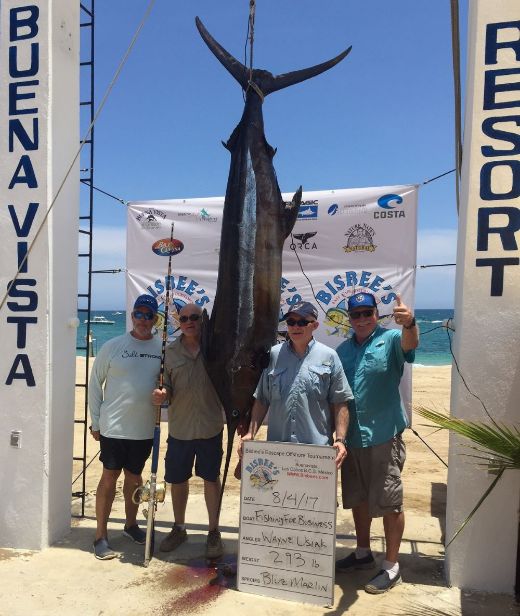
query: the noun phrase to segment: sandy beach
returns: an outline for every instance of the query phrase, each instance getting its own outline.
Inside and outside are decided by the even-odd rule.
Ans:
[[[101,467],[97,457],[87,469],[85,517],[81,518],[81,501],[77,497],[72,500],[71,534],[52,547],[41,552],[0,549],[1,603],[0,613],[14,615],[76,614],[81,616],[112,615],[227,614],[247,611],[248,616],[264,615],[271,616],[300,614],[303,606],[299,603],[267,598],[236,591],[236,578],[224,576],[222,564],[208,569],[203,557],[207,521],[201,480],[192,478],[187,515],[189,540],[173,553],[165,554],[158,552],[147,569],[142,566],[143,549],[122,536],[124,513],[121,489],[117,494],[109,525],[110,540],[114,549],[121,553],[121,558],[103,562],[95,559],[91,550],[95,524],[95,493]],[[518,607],[510,596],[465,592],[446,586],[443,571],[443,541],[446,494],[446,468],[410,429],[405,435],[407,446],[407,461],[404,472],[406,524],[400,559],[404,584],[381,596],[372,596],[364,592],[363,585],[373,573],[365,571],[337,575],[335,582],[335,602],[332,609],[304,605],[307,615],[339,615],[347,611],[352,614],[434,614],[495,615],[518,614]],[[415,367],[413,374],[413,403],[443,410],[449,409],[451,366],[431,368]],[[236,561],[239,514],[239,482],[230,476],[227,483],[221,518],[221,526],[226,552],[222,562],[232,564]],[[339,509],[337,523],[337,558],[346,555],[355,544],[353,520],[350,512]],[[417,417],[412,427],[444,461],[448,459],[448,438],[447,433],[429,428]],[[168,533],[173,520],[169,494],[164,504],[158,506],[156,536],[158,542]],[[373,525],[373,547],[378,559],[385,548],[381,522],[376,520]],[[81,455],[82,441],[81,426],[76,425],[75,455]],[[87,461],[96,457],[97,443],[88,437]],[[78,384],[84,381],[85,359],[77,358]],[[76,403],[76,417],[82,417],[84,404],[80,391]],[[82,468],[75,461],[71,476],[76,479]],[[162,449],[165,449],[166,424],[163,424]],[[81,490],[81,477],[72,490]],[[145,468],[143,477],[149,477],[149,468]]]

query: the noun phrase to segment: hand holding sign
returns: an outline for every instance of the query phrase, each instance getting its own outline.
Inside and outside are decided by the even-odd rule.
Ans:
[[[396,293],[396,300],[395,305],[393,309],[393,314],[396,324],[401,325],[406,328],[410,328],[414,323],[414,317],[410,309],[402,302],[400,293]]]

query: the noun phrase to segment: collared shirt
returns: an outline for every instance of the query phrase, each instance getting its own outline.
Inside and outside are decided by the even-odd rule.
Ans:
[[[294,351],[289,341],[275,346],[271,349],[269,366],[263,371],[254,396],[269,409],[267,440],[272,441],[327,445],[332,443],[333,422],[330,403],[345,403],[353,398],[351,391],[337,354],[334,350],[313,339],[309,343],[304,356],[300,358]]]
[[[182,440],[207,439],[216,436],[222,429],[224,424],[222,407],[220,401],[207,373],[200,350],[194,358],[181,342],[182,335],[166,348],[165,363],[164,384],[171,392],[168,410],[169,433],[172,437]]]
[[[403,407],[399,391],[399,386],[405,362],[412,363],[415,358],[415,350],[404,352],[401,345],[401,332],[396,329],[386,329],[378,325],[370,337],[361,344],[357,342],[354,336],[339,345],[337,351],[354,394],[355,403],[349,407],[350,413],[349,428],[347,438],[347,446],[356,447],[370,447],[387,441],[408,426],[407,417]]]
[[[88,398],[93,431],[100,431],[102,435],[109,438],[139,440],[149,439],[153,437],[155,422],[155,408],[152,404],[151,393],[156,384],[160,368],[161,354],[161,341],[155,337],[148,340],[141,340],[133,337],[129,332],[108,341],[102,346],[94,362],[89,383]]]

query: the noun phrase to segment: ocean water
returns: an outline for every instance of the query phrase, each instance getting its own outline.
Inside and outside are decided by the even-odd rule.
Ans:
[[[446,330],[442,326],[443,321],[453,316],[453,309],[417,309],[415,313],[421,332],[420,345],[416,352],[416,365],[434,366],[451,364],[451,359],[448,336]],[[94,354],[98,352],[104,342],[125,332],[126,322],[126,313],[121,310],[106,310],[102,311],[92,311],[92,316],[104,316],[108,320],[114,321],[114,325],[107,325],[91,324]],[[86,327],[82,318],[77,334],[77,346],[85,346]],[[78,350],[77,355],[85,356],[85,351]]]

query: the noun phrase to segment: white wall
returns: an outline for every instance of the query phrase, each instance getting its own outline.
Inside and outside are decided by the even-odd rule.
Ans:
[[[500,121],[503,116],[516,116],[520,126],[520,89],[495,93],[493,84],[518,83],[520,75],[520,18],[518,0],[470,0],[465,133],[457,262],[454,351],[461,371],[471,390],[481,398],[494,419],[507,425],[519,424],[520,378],[520,208],[520,145],[513,145],[520,132],[515,123]],[[446,566],[449,582],[458,587],[500,592],[514,593],[518,534],[518,511],[520,496],[520,471],[506,471],[498,486],[465,529],[448,549]],[[450,539],[492,481],[493,476],[460,453],[470,453],[456,437],[450,440],[446,537]],[[457,417],[490,423],[479,401],[469,394],[454,368],[452,372],[452,414]],[[495,118],[492,128],[515,133],[511,142],[504,134],[490,133],[490,118]],[[485,170],[499,161],[508,163],[495,168],[488,181]],[[515,71],[494,77],[492,70]],[[489,231],[501,228],[502,234]],[[503,22],[513,22],[506,27]]]
[[[0,303],[19,266],[17,255],[25,242],[34,246],[18,279],[18,286],[0,309],[0,405],[0,484],[2,488],[2,517],[0,527],[0,546],[39,549],[63,536],[70,529],[71,471],[74,402],[75,330],[67,324],[76,314],[76,288],[79,182],[77,164],[48,218],[44,221],[46,212],[73,158],[79,143],[79,3],[68,0],[9,0],[1,3],[0,22],[0,150],[3,154],[0,172]],[[9,153],[9,124],[18,119],[31,137],[29,141],[14,137],[12,151]],[[22,431],[21,449],[9,445],[12,430]],[[17,74],[9,60],[9,47],[18,49]],[[22,326],[9,320],[21,318],[37,319],[27,324],[24,338]],[[21,229],[17,230],[7,205],[13,205]],[[17,355],[24,355],[24,363],[12,374]],[[38,204],[34,218],[27,216],[30,202]],[[38,143],[32,147],[34,121],[38,127]],[[15,173],[21,159],[25,161],[23,171]]]

